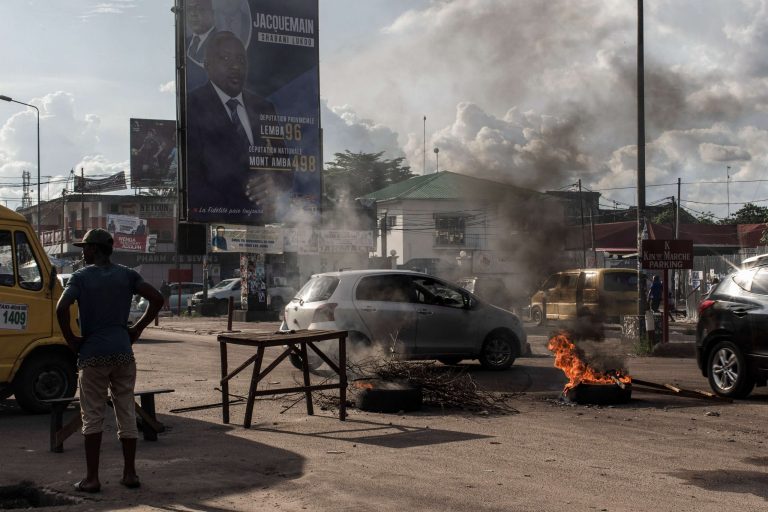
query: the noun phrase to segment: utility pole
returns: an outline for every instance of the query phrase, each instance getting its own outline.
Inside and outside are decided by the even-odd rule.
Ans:
[[[645,220],[645,136],[644,113],[644,51],[643,0],[637,0],[637,11],[638,22],[637,31],[637,151],[637,257],[638,289],[637,306],[638,322],[642,322],[642,318],[645,313],[645,280],[641,278],[642,274],[642,242]]]
[[[424,114],[423,119],[423,174],[427,174],[426,165],[426,122],[427,118]]]
[[[387,254],[387,218],[388,210],[383,210],[382,217],[380,221],[381,241],[381,256],[386,258]]]
[[[587,266],[586,245],[584,231],[584,210],[582,188],[581,179],[579,179],[578,182],[579,197],[580,207],[581,231],[582,244],[583,262],[583,268],[586,268]]]
[[[731,167],[727,165],[726,177],[727,199],[727,213],[729,219],[730,217],[730,210],[729,189],[729,185],[730,171]]]

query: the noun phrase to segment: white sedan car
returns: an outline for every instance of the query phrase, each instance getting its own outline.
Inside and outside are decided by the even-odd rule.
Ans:
[[[517,357],[531,353],[526,334],[518,317],[512,313],[483,301],[464,289],[435,277],[418,272],[383,270],[361,270],[323,273],[312,276],[291,302],[286,306],[283,329],[337,329],[349,331],[350,349],[377,345],[403,359],[436,359],[447,364],[454,364],[465,359],[478,359],[485,368],[499,370],[508,368]]]

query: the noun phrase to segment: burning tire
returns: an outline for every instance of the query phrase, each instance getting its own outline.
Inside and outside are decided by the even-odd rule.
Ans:
[[[420,410],[423,402],[423,393],[421,388],[408,386],[396,386],[392,385],[387,387],[378,386],[364,389],[357,394],[356,404],[358,409],[371,412],[394,413]]]
[[[483,367],[490,370],[503,370],[509,368],[515,360],[517,353],[517,346],[516,341],[513,336],[505,332],[497,331],[490,334],[486,339],[483,345],[479,359]]]
[[[576,386],[567,390],[564,394],[567,399],[578,404],[584,404],[607,405],[628,403],[631,399],[631,384],[625,384],[623,388],[615,384],[605,384],[581,383]]]
[[[750,394],[755,385],[755,378],[750,374],[746,360],[741,350],[732,341],[721,341],[715,345],[710,354],[708,361],[708,380],[713,391],[719,395],[731,398],[744,398]]]
[[[540,326],[544,324],[544,317],[542,309],[537,306],[531,307],[531,319],[535,324],[536,326]]]

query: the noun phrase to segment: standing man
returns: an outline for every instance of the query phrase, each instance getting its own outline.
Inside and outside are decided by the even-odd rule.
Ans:
[[[205,85],[190,92],[187,99],[187,148],[189,204],[209,210],[237,210],[240,216],[231,218],[232,222],[258,221],[266,223],[280,221],[281,213],[289,206],[293,183],[293,168],[276,166],[276,162],[290,161],[282,152],[285,147],[283,126],[272,121],[276,116],[274,107],[269,101],[245,89],[248,72],[248,60],[244,44],[231,32],[216,32],[210,39],[206,47],[205,66],[209,79]],[[256,210],[260,217],[251,217],[246,211]]]
[[[164,300],[163,309],[168,310],[170,309],[169,305],[169,301],[171,294],[171,289],[169,285],[166,280],[163,280],[160,287],[160,292]]]
[[[662,299],[663,286],[658,275],[654,275],[652,283],[648,293],[648,300],[651,310],[657,313]]]
[[[57,305],[57,318],[64,337],[71,350],[78,355],[80,401],[87,470],[86,477],[74,484],[75,490],[91,493],[100,492],[99,464],[103,422],[109,391],[117,420],[118,436],[121,442],[124,460],[123,476],[119,482],[130,489],[141,486],[135,467],[136,444],[138,435],[136,424],[134,394],[136,367],[132,346],[145,328],[155,318],[163,303],[163,297],[135,271],[124,266],[111,263],[110,258],[113,248],[113,238],[106,229],[90,229],[80,242],[73,244],[81,248],[86,266],[72,275]],[[149,306],[140,319],[129,328],[127,324],[133,294],[138,294],[149,301]],[[75,336],[70,325],[70,308],[76,301],[78,305],[81,336]]]

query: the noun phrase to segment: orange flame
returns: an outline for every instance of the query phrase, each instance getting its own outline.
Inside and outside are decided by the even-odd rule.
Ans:
[[[565,334],[561,333],[550,338],[547,348],[555,354],[555,366],[559,368],[565,373],[569,380],[564,389],[565,392],[581,383],[594,384],[615,384],[615,379],[625,384],[631,383],[631,377],[623,374],[619,371],[612,373],[602,373],[597,371],[592,368],[584,361],[580,358],[580,352],[577,348],[568,338]]]
[[[354,381],[354,386],[361,389],[373,389],[374,387],[372,383],[371,382],[361,381]]]

